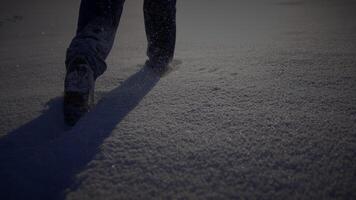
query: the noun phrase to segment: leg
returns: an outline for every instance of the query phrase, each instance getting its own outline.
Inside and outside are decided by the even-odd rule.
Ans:
[[[103,73],[106,69],[106,65],[105,60],[109,53],[112,47],[122,11],[124,0],[82,0],[81,3],[77,31],[76,35],[73,39],[67,51],[66,64],[67,71],[71,69],[71,64],[77,57],[84,57],[93,71],[95,79]]]
[[[154,63],[162,63],[166,64],[172,61],[174,54],[176,35],[176,0],[144,0],[144,9],[145,27],[147,38],[148,44],[147,51],[147,55],[150,61]]]
[[[94,85],[95,79],[103,73],[106,69],[106,65],[105,60],[109,53],[112,47],[122,11],[124,0],[82,0],[80,10],[77,32],[67,51],[66,64],[67,71],[64,83],[64,102],[63,106],[64,118],[68,125],[74,125],[90,108],[94,101]]]

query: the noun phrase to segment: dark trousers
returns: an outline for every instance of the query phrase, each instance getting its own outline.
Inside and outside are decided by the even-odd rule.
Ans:
[[[67,50],[66,61],[67,71],[70,66],[69,64],[78,57],[84,57],[94,71],[95,78],[103,74],[107,67],[105,61],[113,45],[115,36],[119,23],[124,3],[125,0],[82,0],[81,3],[77,30],[76,34]],[[174,52],[176,36],[176,0],[144,0],[144,10],[145,28],[148,42],[147,55],[150,60],[156,62],[168,62],[172,60]]]

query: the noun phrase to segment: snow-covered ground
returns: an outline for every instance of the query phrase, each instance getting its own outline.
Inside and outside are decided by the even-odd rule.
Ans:
[[[145,58],[146,42],[143,23],[142,0],[127,0],[114,48],[108,59],[109,68],[96,84],[97,106],[72,129],[64,126],[61,111],[65,51],[74,33],[79,1],[65,0],[1,0],[0,10],[0,199],[288,199],[356,199],[356,1],[349,0],[178,0],[178,33],[175,65],[173,71],[161,78],[142,68]]]

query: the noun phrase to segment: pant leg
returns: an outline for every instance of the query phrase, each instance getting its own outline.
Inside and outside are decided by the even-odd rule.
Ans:
[[[66,61],[66,67],[68,71],[70,64],[76,57],[84,57],[92,68],[95,78],[101,75],[107,68],[105,60],[111,50],[119,23],[124,3],[125,0],[81,0],[77,30],[76,34],[67,50]]]
[[[148,44],[147,51],[147,55],[150,60],[162,62],[169,62],[173,59],[175,46],[176,36],[176,0],[144,0],[144,9],[145,27],[147,38]]]

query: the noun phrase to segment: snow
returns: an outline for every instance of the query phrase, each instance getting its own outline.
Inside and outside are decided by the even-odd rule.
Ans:
[[[108,71],[97,81],[96,94],[97,107],[71,129],[63,124],[61,107],[64,73],[64,53],[74,33],[79,1],[55,1],[35,0],[23,2],[16,0],[3,0],[0,7],[0,178],[0,199],[239,199],[352,199],[356,198],[356,49],[355,2],[330,0],[326,1],[279,1],[187,0],[178,2],[176,65],[170,73],[161,78],[142,68],[145,58],[146,45],[142,11],[142,0],[131,0],[126,2],[115,45],[108,59]]]

